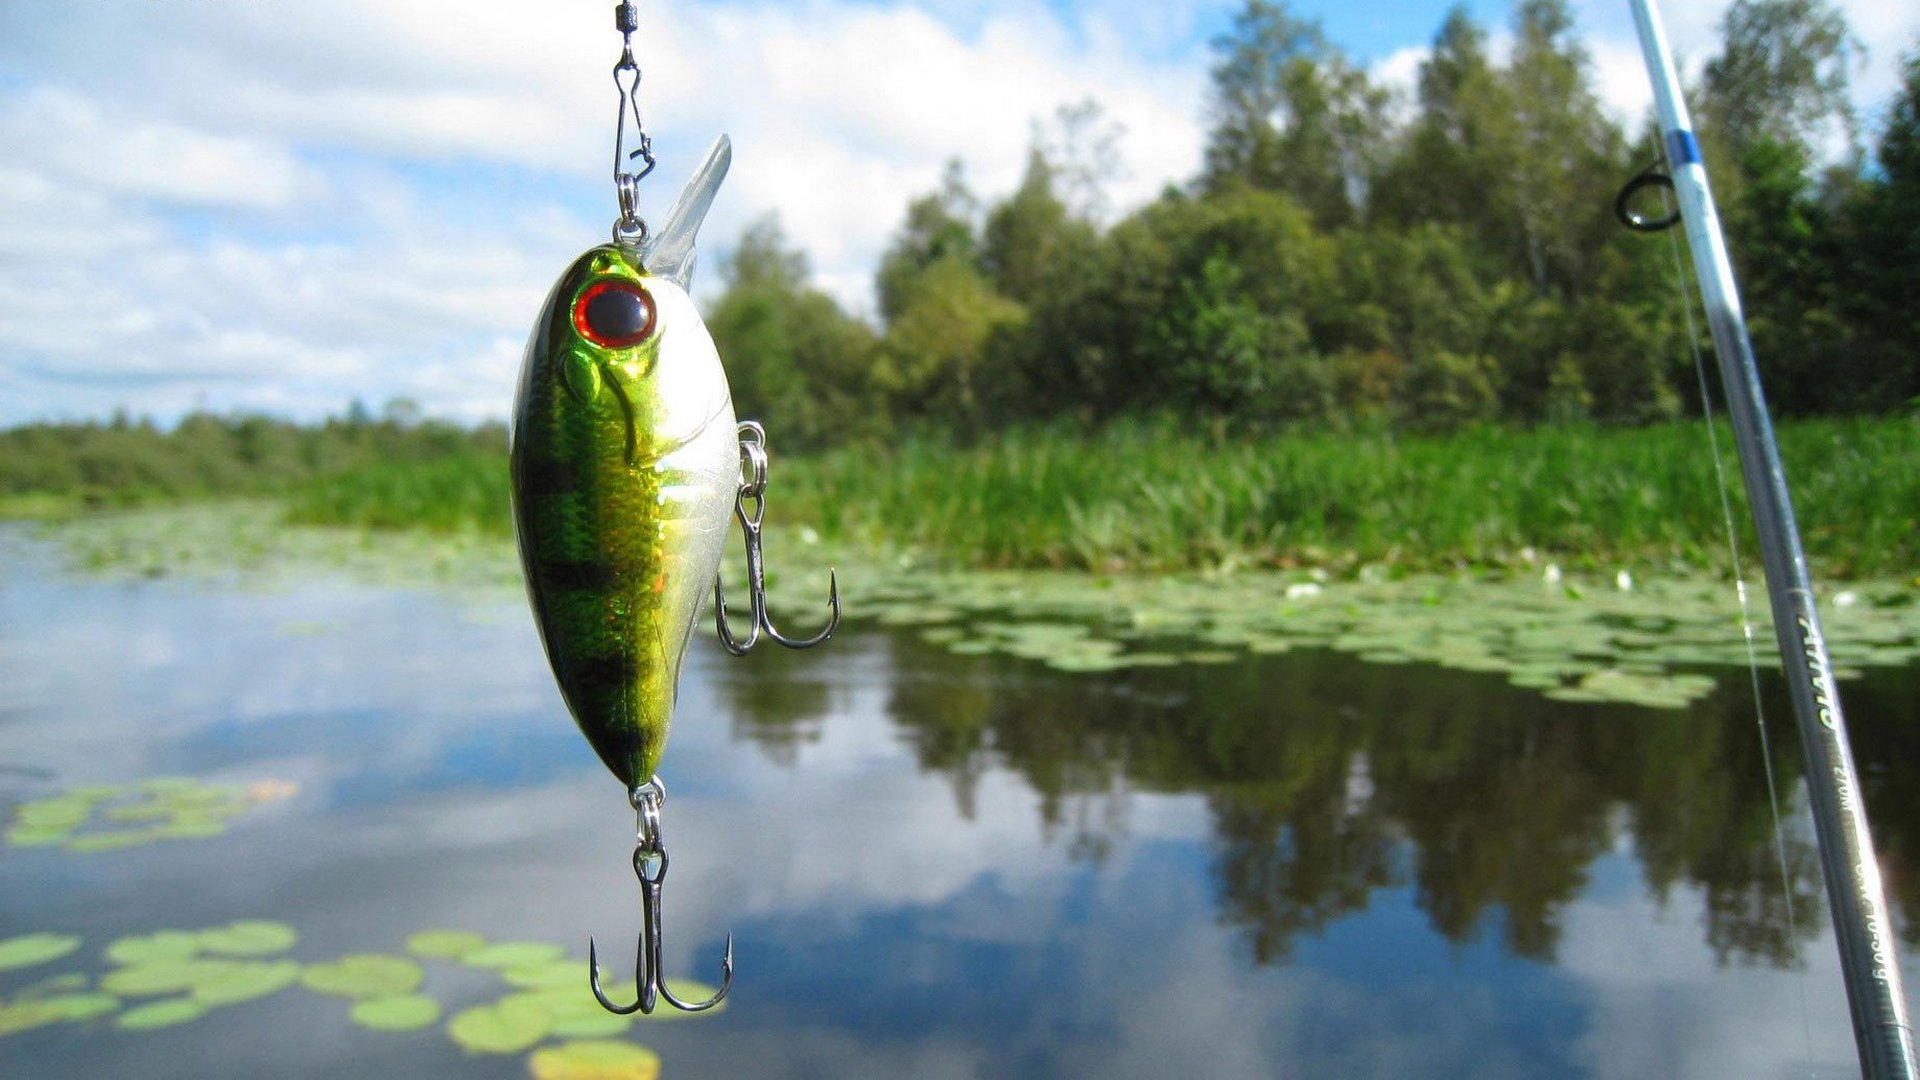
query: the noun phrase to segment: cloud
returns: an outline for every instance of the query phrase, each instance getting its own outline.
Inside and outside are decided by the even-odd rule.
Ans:
[[[688,24],[692,37],[667,43],[690,85],[699,85],[703,72],[725,71],[729,77],[696,102],[684,102],[695,121],[733,129],[737,152],[730,206],[778,210],[790,236],[808,250],[828,287],[844,300],[866,307],[871,271],[910,197],[934,189],[947,159],[960,157],[976,190],[996,197],[1014,188],[1024,167],[1032,121],[1049,117],[1058,106],[1092,98],[1126,128],[1118,146],[1122,168],[1111,195],[1121,205],[1135,205],[1193,171],[1199,160],[1198,116],[1204,79],[1193,65],[1155,64],[1126,53],[1123,42],[1094,31],[1081,46],[1074,33],[1049,16],[1017,11],[988,16],[970,37],[915,9],[813,4],[795,10],[725,7],[702,13]],[[715,224],[728,236],[735,215],[727,211]],[[659,75],[664,82],[683,74],[668,68]]]
[[[288,208],[312,180],[286,146],[257,138],[217,135],[165,122],[112,120],[99,103],[69,91],[37,86],[0,103],[0,142],[11,148],[11,166],[21,175],[44,178],[68,190],[78,189],[163,203],[270,210]]]
[[[1636,889],[1612,898],[1591,898],[1566,909],[1559,965],[1588,988],[1592,1014],[1576,1054],[1599,1077],[1669,1076],[1679,1078],[1851,1075],[1855,1054],[1835,949],[1829,935],[1803,942],[1804,971],[1720,965],[1700,941],[1707,920],[1706,899],[1697,887],[1675,889],[1661,906]]]

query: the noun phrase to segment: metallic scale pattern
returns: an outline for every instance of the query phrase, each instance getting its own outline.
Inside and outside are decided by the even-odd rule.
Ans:
[[[604,244],[581,255],[555,285],[535,325],[520,374],[510,466],[520,553],[538,628],[561,693],[576,723],[607,767],[631,790],[653,776],[667,737],[682,659],[702,602],[715,580],[740,479],[736,424],[725,374],[706,328],[682,286],[642,269],[634,248]]]

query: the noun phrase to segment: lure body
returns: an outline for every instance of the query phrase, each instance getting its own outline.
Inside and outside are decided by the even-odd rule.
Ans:
[[[700,607],[715,581],[739,482],[739,447],[729,387],[710,335],[682,285],[645,269],[635,248],[603,244],[578,257],[549,295],[527,346],[515,404],[510,470],[518,543],[535,619],[552,671],[575,722],[608,768],[631,789],[652,778],[667,737],[681,663]]]

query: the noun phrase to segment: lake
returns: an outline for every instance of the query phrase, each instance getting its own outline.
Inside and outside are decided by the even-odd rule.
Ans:
[[[704,626],[689,656],[668,754],[666,956],[671,975],[712,985],[729,931],[738,949],[734,990],[717,1015],[638,1020],[617,1037],[604,1019],[497,1015],[515,993],[584,998],[587,935],[624,970],[639,921],[630,808],[564,713],[518,593],[369,584],[321,573],[276,584],[70,575],[52,543],[0,528],[0,800],[22,841],[0,846],[0,940],[40,935],[50,958],[1,956],[0,1059],[8,1076],[586,1076],[545,1051],[594,1034],[648,1046],[671,1077],[1846,1076],[1858,1070],[1803,797],[1797,741],[1777,676],[1762,679],[1772,761],[1787,807],[1776,831],[1751,693],[1740,671],[1682,709],[1548,699],[1501,676],[1312,648],[1075,673],[1004,653],[965,655],[849,607],[842,635],[822,650],[726,657]],[[1914,971],[1920,776],[1920,669],[1881,667],[1842,686],[1910,972]],[[387,991],[357,989],[343,956],[386,955]],[[359,1003],[403,994],[435,1014],[397,1020]],[[32,1002],[85,996],[57,1020],[23,1020]],[[168,983],[169,954],[215,958]]]

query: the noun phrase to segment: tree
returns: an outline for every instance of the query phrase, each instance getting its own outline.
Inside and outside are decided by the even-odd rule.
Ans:
[[[957,158],[947,164],[939,189],[909,203],[905,224],[881,260],[876,277],[877,298],[882,318],[890,322],[907,309],[922,275],[930,266],[947,258],[970,263],[976,259],[978,246],[973,223],[977,202],[965,183],[963,166]]]
[[[1857,178],[1853,170],[1841,169],[1821,181],[1814,176],[1818,134],[1835,124],[1853,142],[1853,118],[1847,99],[1848,73],[1859,48],[1842,15],[1823,0],[1738,0],[1723,20],[1723,49],[1704,68],[1703,118],[1731,159],[1725,204],[1727,242],[1743,289],[1756,356],[1771,400],[1784,412],[1826,411],[1846,407],[1872,379],[1839,290],[1845,259],[1834,211]]]
[[[1610,212],[1613,189],[1629,169],[1623,138],[1601,109],[1592,85],[1590,57],[1572,37],[1573,19],[1565,0],[1524,0],[1515,10],[1513,54],[1505,69],[1494,69],[1487,55],[1485,32],[1460,8],[1450,13],[1419,76],[1420,111],[1399,151],[1384,168],[1373,208],[1377,220],[1402,226],[1426,222],[1461,226],[1487,260],[1489,276],[1505,275],[1524,281],[1538,294],[1580,295],[1593,287],[1593,255],[1618,237]]]
[[[1505,74],[1506,100],[1513,110],[1506,175],[1517,242],[1526,276],[1538,291],[1578,296],[1591,285],[1589,258],[1618,229],[1611,216],[1611,196],[1627,161],[1620,133],[1601,111],[1590,81],[1590,59],[1571,35],[1573,21],[1566,0],[1522,0],[1516,11],[1514,56]]]
[[[1903,85],[1889,107],[1877,148],[1878,172],[1865,178],[1854,190],[1838,217],[1845,255],[1836,292],[1847,323],[1858,331],[1848,407],[1876,409],[1894,408],[1920,399],[1920,315],[1915,315],[1915,298],[1920,296],[1920,49],[1905,55]]]
[[[1505,227],[1506,205],[1495,196],[1507,179],[1499,151],[1504,126],[1511,124],[1512,109],[1506,104],[1504,88],[1486,53],[1486,33],[1462,7],[1453,8],[1433,42],[1431,51],[1418,76],[1419,113],[1397,155],[1388,163],[1372,194],[1369,210],[1372,219],[1399,225],[1432,223],[1462,226],[1475,235],[1488,236]]]
[[[884,433],[891,426],[874,376],[874,335],[865,325],[845,314],[832,299],[809,285],[805,256],[787,245],[776,216],[770,215],[750,225],[722,271],[727,288],[705,320],[729,372],[737,414],[765,422],[771,439],[791,448],[814,448]]]
[[[1370,85],[1364,73],[1326,42],[1317,21],[1294,18],[1285,5],[1267,0],[1249,0],[1229,31],[1211,43],[1220,58],[1212,70],[1212,118],[1200,188],[1214,195],[1238,185],[1287,193],[1305,205],[1323,227],[1336,227],[1357,219],[1383,151],[1387,95]]]
[[[1705,108],[1711,121],[1739,157],[1766,141],[1808,150],[1821,130],[1829,123],[1839,123],[1850,143],[1854,135],[1854,118],[1848,98],[1848,75],[1863,50],[1840,12],[1824,0],[1736,0],[1722,20],[1723,49],[1704,69]]]
[[[1103,108],[1090,98],[1057,108],[1051,125],[1035,125],[1032,148],[1046,160],[1054,190],[1072,218],[1091,224],[1103,220],[1107,212],[1106,183],[1123,172],[1116,146],[1125,126],[1107,120]]]
[[[1058,279],[1084,260],[1098,235],[1089,220],[1074,214],[1056,191],[1057,169],[1038,146],[1030,151],[1026,173],[1020,185],[1011,196],[988,213],[979,260],[989,280],[1002,295],[1026,304],[1057,286]]]
[[[886,365],[890,393],[898,415],[932,419],[963,430],[973,430],[985,423],[989,405],[1013,398],[1013,375],[1007,368],[1004,338],[1026,321],[1024,307],[995,293],[986,279],[970,264],[950,256],[932,263],[920,277],[908,307],[890,323],[881,346]]]

